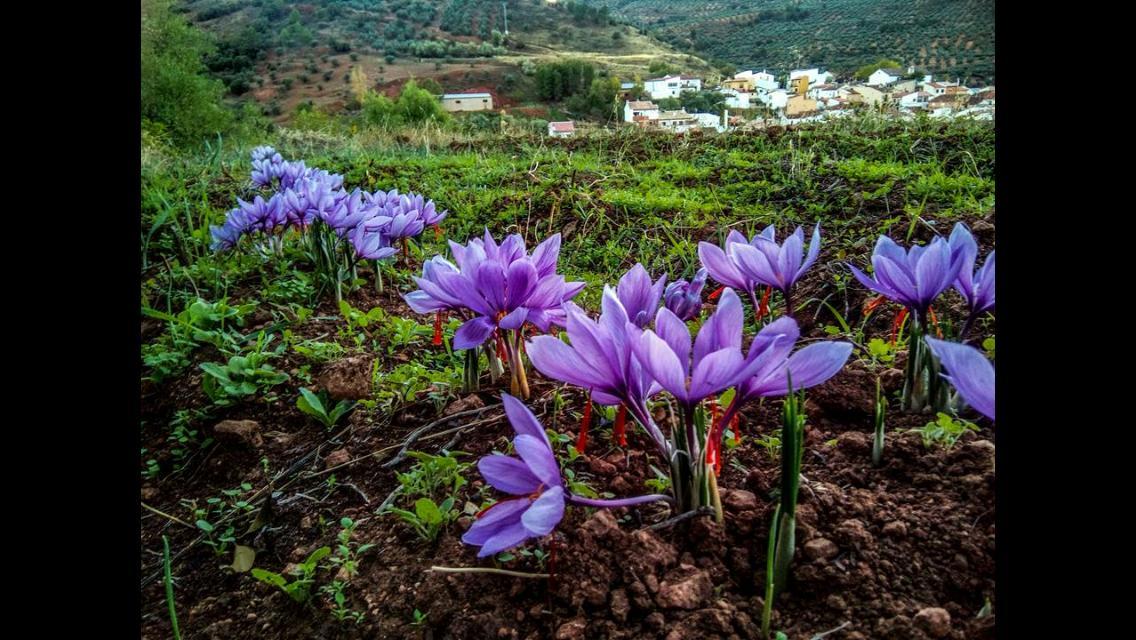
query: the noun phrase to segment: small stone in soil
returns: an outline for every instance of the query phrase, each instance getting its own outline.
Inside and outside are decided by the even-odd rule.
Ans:
[[[825,538],[818,538],[808,541],[804,546],[805,555],[812,560],[825,559],[829,559],[837,555],[839,549],[835,543]]]
[[[710,596],[713,586],[709,573],[690,565],[682,565],[674,571],[660,584],[657,599],[660,606],[666,608],[695,609]]]
[[[242,442],[258,449],[264,445],[259,423],[253,420],[225,420],[218,423],[214,428],[214,432],[219,440]]]
[[[891,521],[884,525],[882,532],[886,535],[896,537],[902,537],[907,535],[907,528],[905,523],[901,521]]]
[[[585,638],[586,622],[584,618],[575,618],[560,626],[555,633],[555,640],[582,640]]]
[[[917,613],[914,619],[915,625],[933,638],[942,638],[950,632],[951,620],[949,612],[941,608],[933,607],[931,608],[924,608]]]
[[[328,469],[345,464],[350,461],[351,458],[349,452],[345,449],[339,449],[330,453],[325,459],[325,468]]]

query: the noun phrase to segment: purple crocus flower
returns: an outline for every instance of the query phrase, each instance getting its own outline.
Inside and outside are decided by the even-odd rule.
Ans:
[[[733,244],[734,256],[734,263],[746,280],[772,287],[788,297],[792,287],[812,265],[818,257],[821,241],[819,223],[814,228],[806,256],[804,250],[804,232],[800,226],[779,246],[775,241],[775,232],[772,225],[747,244],[737,243]]]
[[[337,234],[341,237],[349,231],[357,227],[364,219],[367,213],[360,190],[356,189],[352,194],[326,192],[321,191],[318,197],[330,197],[331,206],[321,218],[327,225],[336,230]]]
[[[249,221],[247,215],[239,208],[235,208],[228,213],[224,222],[221,226],[211,225],[210,230],[213,241],[210,248],[214,251],[228,250],[235,247],[242,235],[249,230]]]
[[[666,274],[661,275],[653,284],[644,266],[638,263],[621,277],[617,286],[617,292],[619,299],[631,322],[640,328],[644,327],[649,324],[659,306],[660,301],[666,280]]]
[[[995,250],[990,251],[982,267],[975,271],[978,249],[977,244],[968,227],[964,223],[958,222],[952,231],[949,241],[952,251],[957,255],[961,255],[962,264],[957,278],[954,283],[954,287],[967,301],[973,315],[995,307]]]
[[[535,336],[526,345],[526,351],[535,368],[550,378],[588,389],[597,403],[611,406],[625,403],[643,425],[648,425],[644,401],[662,390],[647,371],[634,357],[632,343],[638,337],[628,333],[629,317],[615,290],[605,285],[602,300],[602,312],[597,322],[590,319],[585,312],[573,303],[565,303],[567,332],[571,345],[554,336]]]
[[[855,276],[864,286],[906,306],[921,320],[936,297],[954,283],[959,274],[963,260],[963,252],[952,252],[951,245],[941,237],[937,237],[927,246],[912,246],[908,252],[884,235],[878,239],[872,258],[874,275],[870,278],[853,265],[849,265]]]
[[[979,350],[968,345],[949,342],[928,337],[926,341],[946,371],[943,375],[958,391],[966,402],[991,420],[995,420],[995,369]]]
[[[467,274],[464,269],[460,274],[439,273],[439,284],[447,293],[460,299],[464,305],[474,311],[478,316],[467,321],[459,328],[454,337],[454,349],[461,350],[477,347],[488,340],[497,328],[508,330],[521,329],[529,311],[526,303],[530,295],[535,291],[538,279],[535,267],[528,258],[513,262],[506,267],[496,260],[488,259],[480,261],[472,274]]]
[[[705,268],[700,268],[690,283],[685,280],[675,281],[667,285],[663,297],[666,308],[670,310],[683,321],[688,321],[698,316],[701,309],[701,291],[704,286],[708,273]]]
[[[792,353],[800,335],[798,324],[792,317],[784,316],[761,329],[750,345],[748,359],[759,365],[752,376],[738,384],[736,395],[718,423],[716,431],[711,438],[720,437],[725,425],[729,423],[740,408],[754,399],[787,395],[791,388],[794,393],[826,382],[843,368],[851,354],[854,345],[848,342],[826,341],[814,343]]]
[[[366,223],[360,223],[351,233],[351,241],[358,257],[373,260],[381,260],[394,256],[398,250],[390,245],[390,238],[385,234],[386,225],[390,219],[383,217],[371,219],[375,226],[370,226]]]
[[[689,410],[703,400],[755,375],[763,361],[743,355],[741,351],[743,312],[740,300],[731,288],[726,288],[714,313],[702,326],[693,344],[687,325],[666,307],[660,308],[656,316],[654,330],[645,330],[630,342],[635,355],[646,371],[664,388]],[[629,332],[634,332],[634,325],[629,325]]]
[[[278,157],[280,157],[274,148],[270,146],[265,145],[256,147],[251,152],[251,159],[253,163],[263,160]]]
[[[239,208],[247,218],[247,230],[254,231],[271,232],[274,228],[283,226],[287,220],[285,215],[283,198],[279,193],[266,200],[258,194],[251,203],[238,199]]]
[[[438,285],[438,274],[443,273],[459,273],[458,268],[453,264],[441,256],[435,256],[423,264],[421,277],[414,277],[414,281],[418,284],[419,289],[402,296],[408,305],[418,314],[429,314],[444,310],[461,308],[463,305],[459,297],[450,295]]]
[[[595,507],[610,508],[629,506],[671,498],[661,495],[647,495],[630,498],[607,500],[590,499],[574,495],[565,490],[558,465],[546,432],[529,409],[511,395],[501,394],[505,411],[516,433],[513,444],[519,458],[497,454],[484,457],[478,463],[479,470],[487,482],[496,489],[519,497],[499,502],[482,513],[462,538],[464,543],[481,547],[477,555],[480,559],[516,547],[531,538],[539,538],[552,532],[563,518],[566,502]]]
[[[724,286],[751,293],[756,285],[754,280],[741,271],[738,265],[736,251],[736,246],[744,245],[748,246],[749,242],[744,235],[732,229],[726,240],[724,250],[709,242],[700,242],[698,249],[700,260],[703,266],[713,278]],[[754,241],[765,235],[771,242],[774,228],[771,224],[762,233],[754,237]]]

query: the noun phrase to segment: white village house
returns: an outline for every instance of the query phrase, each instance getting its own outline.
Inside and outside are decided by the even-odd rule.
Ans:
[[[698,120],[692,115],[683,110],[667,111],[659,113],[657,120],[657,124],[662,128],[680,133],[684,133],[698,126]]]
[[[678,75],[670,75],[660,78],[649,79],[644,81],[644,89],[653,99],[678,98],[683,90],[698,91],[702,89],[702,80],[698,77]]]
[[[732,89],[725,88],[718,90],[725,98],[725,102],[726,106],[732,109],[751,109],[751,99],[754,94],[750,92],[740,91]]]
[[[488,93],[452,93],[454,94],[443,94],[441,101],[443,108],[449,112],[476,111],[486,111],[494,109],[492,95]]]
[[[771,108],[776,110],[783,109],[787,106],[789,97],[787,91],[783,89],[778,89],[773,91],[757,93],[757,100]]]
[[[815,85],[828,83],[834,80],[835,76],[829,72],[821,72],[818,67],[808,69],[794,70],[790,72],[789,79],[789,85],[793,86],[795,80],[806,75],[809,79],[809,86],[811,87]]]
[[[695,113],[689,115],[693,115],[700,129],[712,129],[719,132],[723,132],[726,128],[722,123],[722,116],[711,113]]]
[[[880,68],[873,72],[869,77],[866,83],[867,85],[876,87],[887,86],[895,83],[901,79],[903,75],[902,70],[898,68]]]
[[[553,137],[561,138],[568,137],[572,137],[575,133],[575,126],[574,121],[564,121],[560,122],[548,122],[548,136]]]
[[[656,120],[659,116],[659,108],[655,103],[648,101],[628,101],[625,103],[624,116],[624,121],[630,123],[648,120]]]

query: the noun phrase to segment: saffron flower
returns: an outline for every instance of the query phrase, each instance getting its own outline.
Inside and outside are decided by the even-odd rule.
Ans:
[[[643,328],[650,322],[658,308],[666,280],[666,273],[652,284],[650,277],[643,265],[638,263],[622,276],[617,286],[617,292],[619,299],[629,318],[636,326]]]
[[[937,237],[927,246],[913,246],[906,251],[885,235],[879,237],[871,260],[874,270],[872,278],[853,265],[849,265],[854,275],[864,286],[905,306],[923,320],[931,304],[940,294],[954,283],[959,274],[964,256],[962,251],[953,252],[950,244],[941,237]]]
[[[667,285],[663,295],[665,307],[673,313],[683,321],[688,321],[698,316],[701,309],[701,292],[704,286],[708,273],[707,269],[700,268],[690,283],[685,280],[677,280]]]
[[[566,491],[550,441],[544,429],[530,410],[516,398],[507,394],[501,394],[506,414],[517,435],[512,442],[518,457],[493,454],[482,458],[477,466],[488,484],[501,491],[518,497],[499,502],[482,513],[462,538],[464,543],[481,547],[477,555],[481,559],[515,547],[532,538],[539,538],[552,532],[563,518],[566,502],[592,507],[615,508],[671,499],[663,495],[646,495],[629,498],[606,500],[585,498]]]
[[[967,302],[970,309],[970,313],[960,334],[960,341],[965,339],[975,320],[984,312],[995,307],[995,251],[991,250],[981,267],[975,270],[978,250],[977,244],[965,223],[958,222],[952,231],[949,241],[953,252],[961,256],[961,266],[954,286]]]
[[[605,285],[602,300],[602,312],[598,320],[592,320],[582,309],[570,302],[564,303],[567,331],[571,344],[565,344],[560,338],[552,336],[537,336],[526,342],[526,351],[534,367],[547,377],[587,389],[596,403],[610,406],[625,405],[665,454],[668,450],[665,437],[649,418],[645,400],[663,390],[633,355],[632,342],[637,338],[627,330],[634,326],[615,289]]]
[[[804,246],[804,231],[798,226],[793,234],[789,235],[780,246],[775,242],[775,231],[772,224],[747,244],[737,243],[732,247],[734,251],[734,263],[747,281],[765,285],[781,292],[786,302],[786,313],[792,315],[791,291],[793,286],[815,262],[819,254],[821,240],[819,223],[814,228],[806,256]]]
[[[654,329],[641,332],[631,343],[635,355],[646,371],[667,391],[689,410],[706,398],[719,393],[756,373],[761,363],[743,356],[741,349],[743,317],[741,302],[732,289],[726,288],[715,311],[701,327],[693,343],[687,325],[666,307],[660,308],[656,316]]]
[[[991,420],[995,420],[995,369],[979,350],[968,345],[949,342],[932,338],[926,338],[928,344],[946,370],[943,377],[955,387],[966,402]]]
[[[750,345],[748,358],[760,363],[754,374],[737,385],[737,391],[732,402],[721,418],[717,432],[720,437],[723,426],[730,421],[741,407],[753,400],[763,397],[774,397],[788,395],[791,383],[793,393],[824,383],[838,373],[845,365],[854,347],[850,342],[826,341],[816,342],[793,352],[800,335],[798,323],[792,317],[782,317],[761,329]]]

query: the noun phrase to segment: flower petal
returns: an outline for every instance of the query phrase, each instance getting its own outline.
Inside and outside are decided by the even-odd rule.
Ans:
[[[561,486],[560,470],[550,446],[546,435],[539,439],[527,433],[516,436],[513,442],[515,450],[536,477],[547,487]]]
[[[526,530],[533,536],[542,536],[551,533],[562,519],[565,507],[564,490],[559,485],[544,491],[522,515],[521,521]]]
[[[484,343],[491,335],[495,327],[492,322],[483,316],[478,316],[463,323],[454,336],[453,347],[456,350],[464,350],[477,347]]]
[[[944,341],[928,337],[926,341],[933,351],[950,377],[951,382],[967,402],[978,411],[992,420],[995,419],[995,369],[982,353],[973,347]]]
[[[719,247],[707,242],[700,242],[698,250],[701,263],[713,278],[722,284],[731,287],[744,290],[748,289],[746,280],[744,276]]]
[[[531,494],[539,489],[541,482],[530,470],[528,466],[521,460],[510,456],[497,454],[485,456],[478,461],[478,468],[485,480],[496,489],[510,494],[526,496]]]

